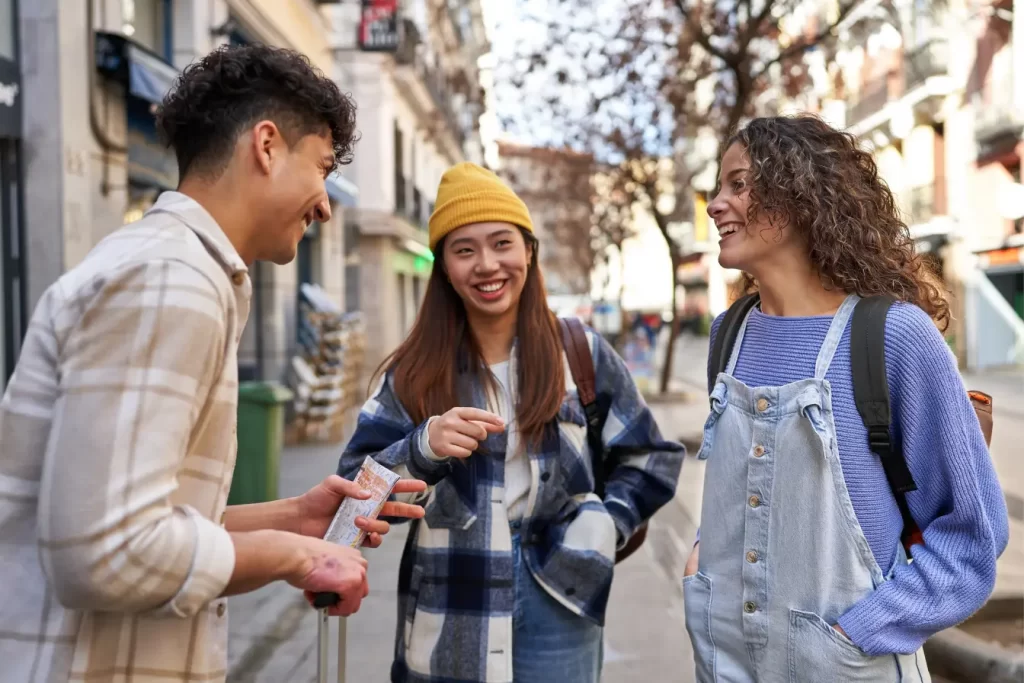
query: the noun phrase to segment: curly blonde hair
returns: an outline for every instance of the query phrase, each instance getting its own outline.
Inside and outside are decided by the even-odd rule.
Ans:
[[[941,331],[947,328],[951,314],[941,285],[942,279],[917,252],[893,195],[879,173],[872,155],[859,148],[855,136],[836,130],[815,116],[802,115],[790,117],[755,118],[728,141],[725,151],[734,144],[742,145],[751,162],[751,202],[747,220],[766,215],[773,226],[791,225],[801,232],[809,248],[810,256],[826,287],[865,296],[886,295],[918,305],[929,314]],[[741,292],[755,291],[758,283],[746,273],[738,284]]]

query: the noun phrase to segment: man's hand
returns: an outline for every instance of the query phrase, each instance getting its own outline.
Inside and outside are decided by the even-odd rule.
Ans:
[[[358,611],[362,600],[368,593],[369,589],[366,572],[367,562],[357,550],[314,538],[304,538],[304,558],[286,579],[292,585],[304,591],[305,598],[312,604],[315,594],[323,592],[337,594],[340,600],[327,611],[332,616],[349,616]]]
[[[468,407],[455,407],[436,419],[431,420],[428,427],[428,441],[430,448],[437,457],[468,458],[478,447],[480,442],[486,440],[489,433],[501,433],[505,429],[503,420],[497,415],[480,409]]]
[[[356,483],[332,474],[316,486],[295,499],[298,529],[299,534],[322,539],[326,532],[343,498],[352,497],[363,500],[370,498],[370,493],[361,489]],[[357,527],[368,532],[363,545],[374,549],[382,544],[382,536],[389,531],[389,524],[379,519],[372,520],[359,516],[355,521]],[[384,517],[401,517],[413,519],[421,518],[424,513],[422,506],[397,502],[386,502],[379,514]],[[394,493],[417,493],[426,490],[426,483],[418,480],[402,479],[395,484]]]

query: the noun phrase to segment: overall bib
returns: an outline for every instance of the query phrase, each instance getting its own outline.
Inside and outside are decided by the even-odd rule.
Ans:
[[[712,409],[705,426],[699,458],[707,460],[702,513],[698,574],[683,579],[686,626],[692,642],[698,680],[702,683],[819,683],[837,681],[930,682],[923,654],[869,656],[831,627],[846,610],[887,579],[875,560],[854,513],[840,463],[828,381],[824,379],[858,298],[849,296],[834,317],[817,358],[814,377],[778,387],[749,387],[733,377],[746,328],[745,320],[734,345],[726,371],[718,376],[711,395]]]

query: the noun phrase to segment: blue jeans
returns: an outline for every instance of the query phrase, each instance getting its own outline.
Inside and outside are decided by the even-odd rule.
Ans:
[[[521,550],[521,541],[517,528],[513,524],[512,535],[513,557],[516,592],[513,620],[513,668],[515,683],[599,683],[603,654],[603,628],[594,623],[575,614],[554,599],[538,584],[524,562]]]

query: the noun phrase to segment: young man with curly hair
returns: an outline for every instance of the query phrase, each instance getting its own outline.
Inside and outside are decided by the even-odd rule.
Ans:
[[[237,346],[250,309],[249,265],[258,258],[281,264],[291,261],[308,224],[331,217],[324,180],[337,164],[348,162],[355,136],[355,104],[296,52],[255,46],[222,49],[187,67],[160,110],[158,124],[177,157],[181,179],[178,191],[164,193],[141,220],[110,235],[45,293],[35,311],[19,362],[0,408],[0,654],[4,679],[24,683],[72,681],[217,681],[226,678],[226,596],[246,592],[280,579],[309,592],[332,592],[341,596],[332,614],[353,614],[368,591],[365,562],[357,551],[321,540],[343,496],[365,497],[354,484],[334,475],[299,497],[263,504],[225,507],[236,456]],[[371,546],[379,544],[387,524],[360,519]],[[419,507],[389,502],[383,515],[419,517]],[[401,482],[399,491],[423,490],[420,482]]]

